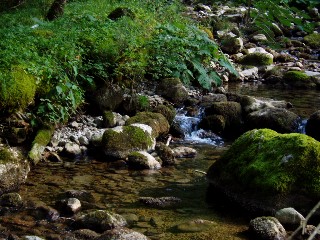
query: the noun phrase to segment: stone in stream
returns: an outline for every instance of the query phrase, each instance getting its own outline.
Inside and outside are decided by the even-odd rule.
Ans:
[[[22,206],[23,205],[23,201],[21,197],[18,193],[6,193],[8,194],[3,194],[0,198],[0,206],[5,207],[12,207],[17,208]]]
[[[209,230],[212,228],[217,226],[217,224],[216,222],[200,219],[195,219],[197,220],[192,220],[178,225],[174,227],[175,231],[180,232],[192,233],[193,232],[201,232]]]
[[[168,208],[173,207],[180,203],[181,203],[181,199],[176,197],[170,196],[168,197],[160,197],[156,198],[150,197],[140,197],[139,200],[142,203],[147,206],[158,208]]]
[[[151,155],[148,153],[144,151],[134,151],[136,152],[131,152],[128,156],[128,162],[129,168],[136,169],[147,169],[156,170],[161,168],[161,164]]]
[[[73,214],[74,214],[80,211],[81,207],[81,202],[76,198],[70,198],[66,199],[63,199],[59,201],[56,203],[57,207],[61,210],[62,214],[66,215]]]
[[[85,228],[99,232],[103,232],[110,229],[122,227],[126,226],[127,224],[126,220],[121,215],[105,210],[95,210],[97,211],[92,211],[88,213],[81,216],[76,220],[75,225],[76,228]]]
[[[189,147],[179,146],[181,147],[177,147],[173,149],[173,153],[174,157],[179,158],[192,158],[196,156],[197,155],[197,151],[194,149]]]
[[[73,232],[73,233],[77,239],[95,239],[99,237],[101,235],[97,233],[96,232],[89,229],[80,229]]]
[[[284,208],[279,210],[278,210],[275,215],[275,219],[276,217],[282,225],[287,228],[293,230],[299,227],[302,221],[306,219],[297,211],[293,208]]]
[[[249,227],[249,231],[257,238],[255,239],[268,240],[285,240],[286,238],[286,232],[282,225],[281,224],[276,218],[272,217],[258,217],[250,221]]]
[[[175,157],[174,152],[170,147],[165,144],[161,142],[158,142],[156,145],[155,150],[157,154],[162,161],[162,164],[163,166],[174,165],[176,164],[176,160]]]

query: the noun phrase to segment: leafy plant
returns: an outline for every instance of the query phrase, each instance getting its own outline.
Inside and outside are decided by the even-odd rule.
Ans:
[[[179,77],[185,84],[189,85],[193,83],[197,84],[206,89],[210,89],[214,85],[221,85],[221,80],[215,68],[211,66],[212,62],[218,63],[223,67],[235,74],[237,73],[233,66],[223,54],[216,43],[203,31],[193,25],[177,25],[165,24],[158,27],[154,37],[149,46],[151,58],[150,59],[150,64],[151,70],[155,79],[159,79],[169,77]]]

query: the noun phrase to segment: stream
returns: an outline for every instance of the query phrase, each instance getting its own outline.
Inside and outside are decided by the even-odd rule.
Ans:
[[[206,202],[206,195],[207,183],[204,174],[212,163],[221,156],[230,144],[225,142],[217,136],[203,139],[189,133],[183,145],[195,148],[199,152],[195,158],[179,159],[176,167],[166,167],[156,171],[149,170],[137,171],[116,168],[114,163],[108,163],[103,158],[77,162],[52,163],[46,162],[39,163],[29,174],[26,184],[21,187],[19,193],[25,202],[36,201],[41,201],[54,208],[58,195],[68,190],[86,190],[94,196],[95,202],[89,209],[95,208],[111,210],[122,215],[127,219],[130,228],[142,233],[153,239],[170,240],[168,239],[200,240],[213,239],[217,240],[240,239],[249,239],[246,233],[250,219],[238,211],[234,211],[222,202],[212,203]],[[304,119],[320,108],[320,97],[318,91],[308,90],[283,91],[258,84],[235,84],[227,86],[228,91],[255,96],[272,98],[276,100],[285,100],[291,102],[294,106],[292,110]],[[61,221],[54,223],[35,220],[26,210],[5,216],[6,227],[20,236],[25,235],[35,235],[48,239],[60,239],[56,236],[67,236],[71,230],[65,222]],[[155,209],[139,203],[139,197],[162,197],[165,196],[174,196],[182,200],[178,206],[174,208]],[[211,224],[194,224],[196,219],[208,220]],[[190,119],[191,123],[186,127],[194,127],[196,119]],[[194,132],[200,132],[195,126]]]

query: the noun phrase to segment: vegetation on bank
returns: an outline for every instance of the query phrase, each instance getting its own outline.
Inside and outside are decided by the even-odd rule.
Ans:
[[[194,22],[183,16],[183,8],[178,1],[147,1],[125,0],[119,1],[111,0],[68,1],[64,9],[64,14],[53,21],[46,21],[45,16],[52,2],[48,0],[37,1],[29,0],[16,7],[2,12],[0,20],[0,71],[1,81],[0,86],[1,112],[8,113],[19,110],[29,113],[34,119],[33,123],[49,125],[64,122],[85,102],[90,100],[90,94],[100,87],[115,83],[123,87],[134,87],[142,81],[159,81],[166,77],[181,77],[185,84],[195,84],[208,89],[213,85],[220,83],[220,79],[214,68],[210,67],[212,61],[217,62],[236,73],[232,66],[219,49],[218,45]]]

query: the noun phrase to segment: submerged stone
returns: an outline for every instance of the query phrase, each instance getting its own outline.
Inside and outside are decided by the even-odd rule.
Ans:
[[[216,222],[200,219],[195,219],[197,220],[193,220],[177,225],[175,228],[176,231],[181,232],[189,233],[196,232],[201,232],[209,230],[212,228],[217,226],[217,224]]]

